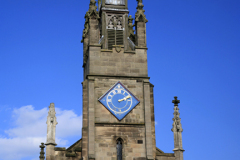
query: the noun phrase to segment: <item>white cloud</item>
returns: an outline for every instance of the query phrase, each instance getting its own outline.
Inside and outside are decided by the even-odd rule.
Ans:
[[[28,157],[36,157],[33,159],[38,159],[40,150],[39,146],[41,142],[46,142],[47,125],[46,124],[48,109],[44,108],[40,110],[35,110],[33,106],[29,105],[16,109],[14,109],[12,113],[12,118],[14,126],[15,127],[5,130],[6,136],[0,135],[0,150],[1,160],[19,160],[24,159]],[[58,124],[56,128],[56,143],[60,146],[66,146],[68,143],[67,138],[71,136],[77,136],[75,135],[81,136],[82,121],[81,116],[79,116],[71,110],[63,110],[56,108]]]
[[[0,141],[0,145],[1,149],[0,151],[1,159],[4,160],[15,160],[20,159],[26,157],[30,157],[35,155],[37,156],[39,152],[40,151],[38,145],[39,147],[40,142],[43,142],[45,139],[45,137],[30,137],[20,138],[17,137],[13,138],[1,138]]]
[[[155,125],[158,125],[158,123],[159,122],[155,121]]]
[[[40,110],[34,110],[33,106],[29,105],[30,106],[25,106],[18,109],[14,109],[12,114],[13,120],[13,122],[16,127],[6,130],[5,133],[9,135],[7,136],[14,137],[31,137],[40,136],[44,137],[46,134],[46,123],[48,111],[47,108],[44,108]]]
[[[63,111],[58,108],[56,108],[57,118],[58,126],[57,124],[56,132],[56,136],[58,137],[65,138],[65,137],[78,135],[81,136],[82,122],[82,116],[79,116],[76,114],[71,110],[63,110]]]

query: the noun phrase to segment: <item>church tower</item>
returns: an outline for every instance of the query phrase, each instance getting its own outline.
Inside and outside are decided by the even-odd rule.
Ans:
[[[134,23],[128,9],[128,0],[98,0],[98,8],[95,0],[90,0],[89,10],[86,13],[82,40],[83,46],[83,63],[84,75],[82,84],[83,90],[83,103],[82,138],[67,149],[66,148],[54,147],[55,143],[55,128],[56,124],[55,111],[48,117],[49,137],[47,141],[47,160],[80,160],[177,160],[183,160],[182,137],[182,128],[177,105],[181,102],[175,97],[174,103],[175,105],[172,131],[174,132],[174,153],[165,153],[156,147],[155,134],[155,127],[153,86],[149,81],[147,62],[146,24],[148,21],[144,13],[144,6],[142,0],[137,0],[137,8]]]
[[[144,13],[142,0],[138,0],[137,11],[135,17],[135,22],[136,34],[134,34],[132,19],[128,14],[128,0],[103,0],[98,2],[98,12],[95,0],[91,0],[89,9],[85,16],[85,27],[82,41],[84,45],[84,59],[83,66],[84,70],[83,93],[83,118],[82,141],[82,156],[84,160],[93,159],[132,159],[147,159],[151,160],[156,158],[155,130],[153,96],[153,86],[149,81],[147,63],[146,28],[146,24],[147,20]]]

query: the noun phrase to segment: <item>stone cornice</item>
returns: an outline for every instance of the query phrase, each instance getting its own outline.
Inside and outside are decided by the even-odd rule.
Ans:
[[[149,81],[150,77],[146,77],[136,76],[132,76],[118,75],[111,75],[113,76],[109,75],[92,75],[90,74],[85,77],[88,79],[88,77],[97,77],[112,78],[125,78],[140,79],[148,79]]]
[[[106,11],[119,11],[129,13],[129,10],[128,9],[124,9],[112,8],[108,8],[104,7],[102,8],[101,9],[101,10]]]
[[[135,46],[135,49],[143,49],[148,50],[148,48],[146,47],[141,47]]]
[[[160,156],[169,157],[175,157],[174,153],[157,153],[156,156]]]
[[[95,122],[95,125],[98,126],[106,126],[113,127],[111,126],[118,127],[125,127],[140,126],[145,126],[145,123],[127,123],[129,122],[125,123],[127,122],[121,123],[115,123],[101,122]]]

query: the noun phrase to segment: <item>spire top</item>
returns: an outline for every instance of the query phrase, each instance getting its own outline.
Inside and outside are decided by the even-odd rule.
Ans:
[[[142,0],[137,0],[138,2],[138,4],[142,4]]]
[[[132,15],[130,15],[128,19],[130,24],[131,22],[132,24],[133,20]]]
[[[96,2],[95,0],[90,0],[89,9],[89,11],[92,11],[97,9]]]
[[[177,99],[177,95],[176,97],[175,95],[174,100],[172,100],[172,103],[174,103],[174,114],[173,112],[174,118],[171,120],[173,120],[172,129],[171,129],[174,134],[174,148],[173,152],[174,151],[177,158],[175,159],[180,160],[184,159],[182,158],[182,152],[184,151],[182,147],[182,133],[183,131],[181,121],[178,105],[180,102],[181,101]]]
[[[138,21],[147,23],[148,21],[146,18],[145,13],[144,15],[145,10],[143,10],[144,4],[143,6],[142,0],[137,0],[138,2],[137,11],[135,15],[135,22],[139,22]]]
[[[173,101],[172,99],[172,103],[174,103],[174,106],[178,106],[178,105],[180,102],[180,100],[176,99],[179,97],[175,96],[174,99]]]
[[[89,16],[89,18],[95,18],[99,19],[100,18],[98,13],[97,10],[96,1],[94,0],[90,0],[89,9],[87,13],[86,14],[85,18]]]
[[[89,9],[86,13],[84,19],[85,17],[85,21],[83,33],[81,42],[83,43],[84,38],[86,37],[89,31],[89,19],[91,18],[95,19],[94,18],[98,19],[100,18],[97,10],[96,1],[94,0],[90,0]]]

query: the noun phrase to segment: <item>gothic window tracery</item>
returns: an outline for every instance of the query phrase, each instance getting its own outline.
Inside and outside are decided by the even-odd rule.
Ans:
[[[113,29],[114,28],[113,21],[110,19],[108,26],[108,29]]]
[[[115,29],[115,28],[119,30],[122,30],[123,28],[123,24],[122,26],[123,22],[122,23],[123,18],[120,16],[115,15],[111,16],[112,15],[108,16],[108,21],[107,25],[108,23],[107,29]]]

